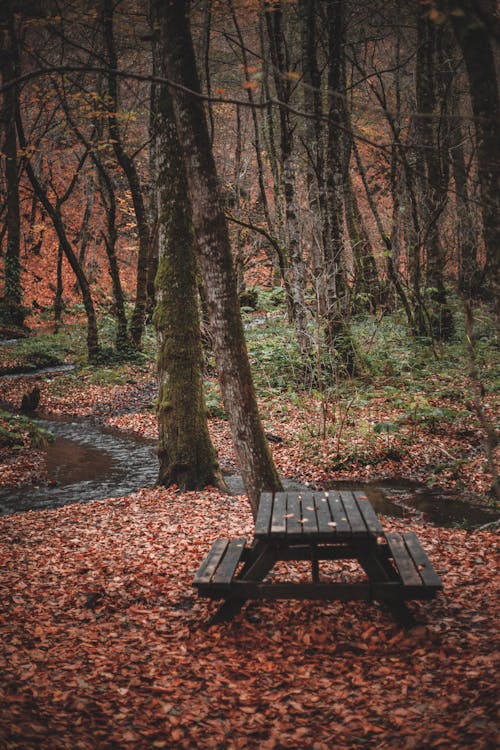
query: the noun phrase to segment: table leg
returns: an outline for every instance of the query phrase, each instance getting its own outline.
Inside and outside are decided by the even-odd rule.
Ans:
[[[262,581],[275,564],[276,558],[271,545],[263,541],[256,541],[249,551],[247,559],[239,574],[235,577],[239,580],[258,581]],[[244,598],[239,598],[229,595],[210,620],[209,625],[230,621],[241,609],[248,599]]]
[[[357,558],[361,566],[368,576],[370,583],[381,583],[397,579],[397,575],[387,559],[381,554],[377,544],[373,543],[370,548],[366,547],[357,551]],[[394,618],[398,623],[405,627],[411,627],[415,624],[415,620],[411,612],[407,607],[403,599],[392,601],[383,600],[379,602]]]
[[[311,559],[312,575],[312,579],[314,583],[319,583],[319,564],[317,555],[317,551],[315,546],[311,546]]]

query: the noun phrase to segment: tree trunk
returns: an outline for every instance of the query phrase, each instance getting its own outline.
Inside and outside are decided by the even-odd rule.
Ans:
[[[2,320],[8,325],[23,328],[25,315],[22,303],[20,251],[21,238],[19,184],[16,128],[16,118],[19,107],[17,86],[11,85],[3,92],[3,106],[0,114],[2,121],[4,135],[2,151],[5,162],[7,243],[5,256],[4,295],[1,304]],[[14,36],[14,23],[12,3],[8,2],[7,6],[0,17],[0,66],[2,83],[6,84],[16,78],[16,61],[17,51]]]
[[[302,357],[306,359],[311,349],[311,342],[307,327],[307,317],[304,293],[306,282],[306,267],[302,256],[301,237],[296,188],[296,169],[294,157],[294,141],[293,137],[294,127],[286,107],[280,107],[280,128],[281,182],[285,205],[286,233],[290,271],[289,283],[291,292],[293,318],[297,340]],[[266,10],[266,19],[276,92],[279,100],[287,104],[290,99],[290,84],[287,78],[287,70],[282,23],[283,19],[281,5],[278,1]]]
[[[127,328],[127,320],[125,306],[125,299],[121,282],[118,261],[116,253],[117,232],[116,225],[116,198],[113,184],[110,176],[99,158],[94,153],[94,160],[98,173],[101,190],[102,201],[105,209],[107,229],[103,236],[109,267],[109,272],[111,277],[114,303],[114,310],[117,326],[115,342],[117,350],[123,352],[127,352],[131,345]]]
[[[156,279],[157,303],[153,318],[159,338],[158,369],[159,393],[157,412],[159,431],[158,453],[160,464],[158,483],[165,486],[176,484],[181,490],[195,490],[210,485],[225,487],[209,435],[203,388],[202,353],[193,230],[184,166],[175,124],[172,99],[167,87],[157,84],[155,144],[156,166],[154,173],[157,203],[159,263]],[[162,60],[155,55],[158,68],[155,75],[164,75]],[[155,7],[152,3],[153,19]]]
[[[257,510],[260,492],[264,489],[277,490],[281,487],[260,420],[252,379],[239,307],[229,236],[223,209],[219,185],[202,102],[194,96],[174,89],[173,94],[178,136],[181,143],[193,213],[193,220],[205,283],[207,306],[223,398],[248,497],[254,514]],[[160,23],[160,42],[169,78],[196,92],[200,90],[194,55],[186,0],[152,0]]]
[[[473,218],[473,206],[469,199],[467,172],[463,147],[464,133],[460,126],[455,133],[455,142],[451,149],[452,168],[455,186],[455,206],[457,223],[456,227],[459,257],[458,262],[458,285],[460,292],[469,298],[477,297],[480,293],[480,283],[482,279],[482,273],[478,263],[477,252],[477,241]]]
[[[345,194],[346,222],[353,253],[355,278],[354,289],[356,297],[355,304],[357,308],[367,308],[373,313],[382,305],[382,291],[377,267],[370,240],[358,204],[357,198],[352,184],[352,180],[349,173],[344,185]]]
[[[53,305],[55,329],[56,334],[58,332],[61,322],[62,312],[64,307],[63,296],[64,289],[63,288],[63,281],[62,272],[64,252],[61,244],[59,244],[58,249],[56,272],[56,291]]]
[[[149,138],[149,180],[148,203],[148,218],[150,230],[150,255],[148,263],[147,292],[147,315],[149,319],[153,313],[156,301],[155,282],[159,262],[158,231],[157,194],[155,180],[157,157],[156,153],[158,125],[158,106],[159,84],[153,81],[150,86]],[[153,76],[160,69],[157,45],[153,28],[152,31],[153,38],[152,51]],[[150,19],[151,24],[154,19]]]
[[[349,323],[350,311],[350,298],[346,275],[346,267],[344,255],[344,206],[343,195],[344,173],[343,157],[344,153],[343,132],[346,124],[345,107],[345,54],[344,50],[345,14],[345,0],[332,0],[327,9],[328,29],[328,83],[329,101],[326,167],[327,214],[324,247],[327,284],[327,304],[326,339],[328,344],[338,355],[340,365],[353,375],[359,365],[351,335]]]
[[[133,343],[140,349],[146,315],[148,267],[151,249],[150,238],[150,231],[143,193],[138,173],[132,158],[125,151],[117,117],[118,107],[118,88],[116,72],[118,63],[115,47],[113,27],[113,0],[102,0],[104,36],[109,67],[108,80],[108,94],[110,103],[108,116],[110,137],[117,160],[125,175],[130,189],[137,224],[139,247],[137,265],[136,299],[130,325],[130,332]]]
[[[324,139],[324,127],[322,115],[321,73],[318,65],[317,54],[318,31],[317,22],[318,7],[317,0],[299,0],[298,6],[301,36],[301,63],[303,78],[303,104],[305,112],[313,113],[314,117],[308,117],[305,122],[305,134],[307,150],[307,160],[306,181],[309,207],[312,219],[312,251],[313,275],[320,318],[325,318],[327,307],[326,280],[323,259],[324,255],[322,226],[325,220],[326,209],[324,155],[323,143]]]
[[[485,22],[491,20],[492,26],[495,18],[493,3],[481,0],[476,3],[469,0],[453,0],[452,9],[459,12],[450,13],[451,21],[465,61],[469,82],[470,94],[475,121],[479,185],[480,185],[483,222],[483,236],[486,253],[485,280],[489,294],[499,314],[500,296],[499,282],[500,274],[500,161],[499,100],[495,58],[488,27]]]
[[[49,198],[46,190],[39,179],[33,167],[27,154],[27,145],[21,118],[18,112],[17,123],[17,130],[20,146],[25,152],[25,164],[26,172],[39,201],[49,216],[56,232],[60,244],[77,279],[87,317],[87,347],[89,362],[97,361],[100,353],[97,320],[89,283],[67,236],[63,219],[60,210],[60,206],[54,205]],[[74,186],[75,178],[70,182]],[[66,197],[70,194],[67,192]]]
[[[429,301],[427,306],[430,334],[440,339],[448,339],[453,331],[453,321],[451,311],[448,304],[444,281],[445,258],[440,237],[440,218],[446,205],[448,190],[448,175],[441,158],[442,140],[446,118],[446,98],[440,97],[438,102],[438,48],[442,41],[442,29],[437,29],[431,20],[422,17],[418,19],[418,40],[416,70],[416,96],[418,116],[418,127],[422,180],[422,190],[423,242],[426,253],[426,283]]]

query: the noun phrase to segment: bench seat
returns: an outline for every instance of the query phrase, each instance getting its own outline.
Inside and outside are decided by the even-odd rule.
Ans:
[[[436,572],[415,533],[411,532],[401,533],[385,533],[388,549],[387,553],[393,564],[398,576],[399,582],[402,586],[404,598],[432,598],[443,586],[442,582]]]
[[[193,581],[193,585],[198,588],[200,593],[205,593],[214,588],[218,590],[229,588],[239,564],[243,560],[246,547],[246,540],[243,536],[231,540],[225,539],[217,539],[213,544],[208,554],[202,563],[195,576]]]

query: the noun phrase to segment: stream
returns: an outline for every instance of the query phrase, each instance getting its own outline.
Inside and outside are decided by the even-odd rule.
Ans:
[[[0,516],[33,510],[55,508],[73,503],[127,495],[141,488],[154,486],[157,478],[158,464],[154,442],[101,426],[91,419],[49,418],[36,421],[54,435],[55,439],[46,449],[49,481],[39,486],[0,487]],[[402,518],[416,518],[441,526],[480,526],[497,518],[484,509],[472,506],[441,490],[433,490],[420,483],[397,479],[363,483],[337,482],[322,486],[321,489],[356,489],[364,491],[378,514]],[[231,493],[235,495],[244,494],[243,484],[240,476],[228,475],[225,478]],[[313,488],[286,478],[282,481],[286,490],[305,491]]]

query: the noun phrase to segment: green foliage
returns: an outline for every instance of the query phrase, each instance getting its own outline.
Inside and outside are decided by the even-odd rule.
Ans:
[[[379,422],[374,425],[373,429],[376,434],[383,434],[388,435],[397,432],[399,428],[397,425],[391,422]]]
[[[17,449],[29,444],[34,448],[43,448],[48,442],[52,442],[54,438],[51,432],[41,427],[34,421],[22,415],[14,415],[8,412],[0,411],[0,448],[10,448]]]
[[[129,373],[118,365],[114,368],[110,367],[92,367],[91,369],[90,382],[97,385],[122,385],[126,383],[129,378]]]
[[[283,287],[274,287],[270,289],[263,289],[257,286],[253,288],[258,294],[259,310],[266,312],[274,312],[280,309],[284,310],[286,306],[286,294]]]
[[[296,341],[291,331],[281,323],[272,323],[263,329],[253,329],[247,333],[247,341],[251,366],[257,388],[263,390],[267,389],[285,391],[291,388],[299,387],[303,383],[304,367]]]
[[[0,350],[0,372],[30,372],[47,367],[58,366],[64,363],[67,349],[67,344],[60,339],[44,334],[38,337],[29,337],[20,341],[13,345],[3,346]]]
[[[208,417],[223,419],[227,419],[227,417],[223,404],[218,384],[211,381],[204,381],[205,395],[205,401]]]
[[[257,309],[259,301],[259,294],[257,288],[248,288],[239,293],[239,298],[240,306],[242,310],[250,311],[254,311]]]

